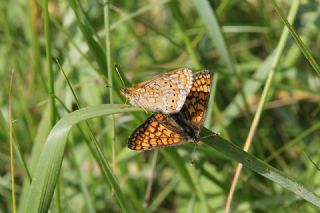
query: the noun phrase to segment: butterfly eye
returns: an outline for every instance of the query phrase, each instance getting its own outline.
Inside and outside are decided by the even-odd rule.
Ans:
[[[120,92],[122,95],[128,94],[128,89],[126,88],[122,88],[121,87]]]

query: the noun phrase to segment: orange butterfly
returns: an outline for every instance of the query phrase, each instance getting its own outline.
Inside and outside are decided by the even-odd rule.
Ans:
[[[148,150],[163,147],[176,145],[185,143],[191,140],[195,142],[199,142],[199,134],[204,122],[206,112],[211,88],[211,77],[209,71],[201,71],[193,75],[194,82],[190,91],[181,109],[178,113],[168,114],[168,115],[161,112],[155,113],[149,117],[146,121],[133,132],[128,141],[128,148],[135,150]]]
[[[168,73],[166,73],[156,76],[152,79],[138,84],[130,88],[123,88],[120,90],[121,94],[125,96],[129,101],[132,105],[141,107],[146,110],[160,111],[166,114],[174,113],[179,112],[183,105],[187,96],[189,93],[192,86],[193,80],[192,70],[182,68]]]

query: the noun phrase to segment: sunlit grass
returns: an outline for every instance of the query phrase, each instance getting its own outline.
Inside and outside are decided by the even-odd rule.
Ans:
[[[54,1],[5,1],[0,4],[0,75],[1,79],[0,150],[0,211],[13,212],[14,205],[21,212],[44,212],[48,210],[58,212],[224,212],[236,164],[240,162],[246,167],[240,174],[231,203],[231,212],[291,212],[299,210],[314,212],[318,210],[320,147],[320,124],[319,35],[318,16],[320,8],[316,2],[286,1],[209,1],[205,0],[179,1]],[[150,78],[155,74],[181,67],[191,68],[194,72],[203,69],[209,69],[216,77],[203,134],[219,133],[216,137],[204,137],[192,155],[195,145],[191,143],[158,151],[136,152],[127,149],[127,139],[137,126],[150,116],[139,109],[126,106],[118,91],[123,85],[113,68],[114,64],[118,65],[127,86]],[[255,129],[248,155],[238,148],[243,146],[257,114],[260,118]],[[9,89],[11,70],[14,70],[11,100],[9,108]],[[297,6],[294,17],[288,18],[289,9]],[[9,132],[11,122],[12,127],[11,150]],[[14,177],[14,192],[10,189]],[[15,155],[10,160],[10,149]],[[289,26],[289,30],[284,32],[285,26]],[[8,114],[12,109],[12,120]],[[196,156],[194,165],[190,162]]]

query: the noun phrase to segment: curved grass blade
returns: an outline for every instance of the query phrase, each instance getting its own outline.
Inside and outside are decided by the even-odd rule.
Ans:
[[[240,148],[236,146],[232,143],[224,139],[217,135],[209,137],[208,136],[216,134],[205,128],[204,127],[200,135],[204,143],[209,146],[224,154],[229,158],[237,161],[242,164],[246,167],[278,184],[284,188],[292,192],[298,196],[311,203],[319,207],[320,207],[320,198],[300,184],[280,172],[280,171],[257,158],[244,151]]]
[[[46,141],[46,143],[42,152],[35,170],[33,178],[27,198],[28,199],[21,208],[21,212],[47,212],[50,206],[51,201],[56,183],[57,183],[68,135],[72,127],[83,121],[100,116],[110,115],[118,113],[137,111],[142,110],[137,108],[129,108],[125,105],[119,104],[105,104],[81,109],[69,114],[58,121],[51,131]],[[129,212],[133,211],[129,207],[125,198],[107,162],[103,172],[105,172],[109,182],[109,184],[114,190],[116,199],[120,207],[123,212]]]
[[[33,177],[33,181],[28,194],[28,201],[22,209],[22,212],[47,212],[49,207],[60,170],[68,134],[71,128],[80,122],[91,118],[118,113],[141,110],[136,108],[128,108],[124,105],[110,105],[101,105],[85,108],[74,112],[66,116],[57,123],[50,133],[43,151],[41,154],[40,159]],[[281,172],[242,150],[236,146],[218,136],[214,138],[211,137],[203,138],[203,142],[223,153],[228,157],[241,163],[245,166],[275,182],[313,204],[320,207],[320,199],[315,195],[304,187],[282,174]],[[117,182],[111,171],[109,166],[106,171],[109,178],[109,184],[114,188],[116,198],[123,212],[127,212],[131,211]],[[212,135],[212,132],[204,128],[200,136]]]

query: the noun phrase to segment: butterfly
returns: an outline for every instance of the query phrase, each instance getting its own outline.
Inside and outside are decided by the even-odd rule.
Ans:
[[[148,150],[181,144],[190,141],[199,142],[199,134],[204,122],[211,88],[211,76],[209,71],[205,70],[197,73],[193,76],[194,80],[192,87],[181,109],[178,113],[166,114],[159,112],[153,114],[141,125],[133,132],[128,141],[128,148],[134,150]]]
[[[193,78],[192,71],[186,68],[182,68],[174,71],[162,74],[156,76],[152,79],[138,84],[132,87],[128,88],[123,88],[120,90],[121,94],[125,96],[129,101],[132,105],[141,107],[146,110],[159,111],[166,114],[174,113],[179,112],[182,107],[184,103],[186,98],[190,91],[193,83]]]

